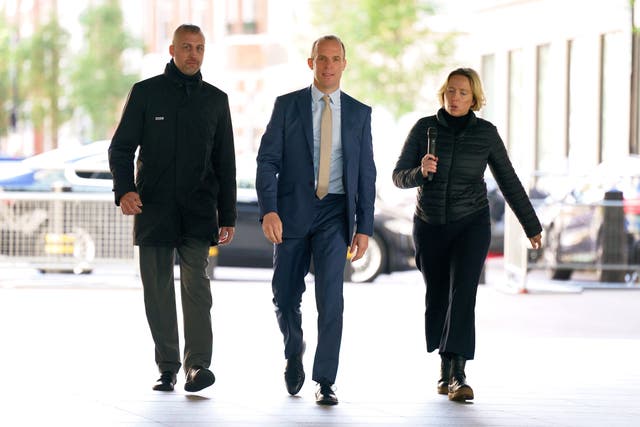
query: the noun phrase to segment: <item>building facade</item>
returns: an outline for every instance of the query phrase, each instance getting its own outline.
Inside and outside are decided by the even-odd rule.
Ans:
[[[628,0],[615,0],[587,2],[578,0],[484,0],[471,3],[460,53],[481,73],[488,101],[482,115],[497,125],[511,154],[517,170],[525,177],[548,174],[585,173],[602,161],[637,152],[637,138],[632,130],[635,123],[632,100],[632,11]]]
[[[295,88],[305,78],[308,85],[308,76],[302,42],[307,38],[303,33],[306,20],[306,2],[257,0],[144,0],[138,12],[141,18],[141,36],[145,42],[146,52],[143,63],[143,78],[158,73],[168,59],[168,49],[174,29],[182,23],[192,23],[201,26],[207,40],[207,49],[202,69],[204,79],[219,87],[229,94],[239,168],[242,173],[247,168],[254,175],[255,153],[267,122],[275,97],[282,92]]]
[[[128,68],[139,71],[141,79],[161,73],[169,58],[169,47],[174,29],[183,22],[200,25],[206,37],[207,49],[202,69],[203,78],[229,94],[239,162],[249,157],[254,162],[259,140],[268,121],[275,96],[310,82],[306,59],[312,39],[307,30],[307,2],[256,0],[144,0],[129,2],[120,0],[128,31],[143,41],[144,51],[142,56],[137,54],[127,55]],[[71,0],[7,0],[0,9],[12,24],[28,36],[43,18],[57,12],[60,22],[70,31],[72,40],[71,49],[77,49],[82,40],[82,31],[78,24],[78,16],[92,2],[78,2]],[[47,141],[50,136],[40,134],[38,143],[27,122],[0,142],[0,150],[6,154],[31,155],[52,148]],[[61,144],[82,142],[74,123],[68,123]],[[127,94],[122,93],[123,102]]]

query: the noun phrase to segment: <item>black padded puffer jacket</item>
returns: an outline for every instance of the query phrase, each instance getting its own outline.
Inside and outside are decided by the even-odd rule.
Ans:
[[[526,193],[508,157],[507,152],[495,126],[489,122],[477,117],[472,112],[465,128],[457,134],[448,125],[445,118],[444,110],[440,109],[436,115],[422,118],[413,126],[406,140],[393,172],[393,183],[400,188],[409,188],[418,187],[416,209],[415,214],[424,221],[431,224],[445,224],[457,221],[488,206],[487,192],[484,175],[487,166],[489,166],[507,202],[523,227],[527,237],[533,237],[543,230]],[[437,128],[436,155],[438,159],[437,171],[430,182],[422,176],[420,165],[427,148],[427,130],[430,126]]]

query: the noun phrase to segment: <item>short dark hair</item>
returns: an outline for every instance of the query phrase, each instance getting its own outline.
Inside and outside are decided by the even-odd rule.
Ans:
[[[317,53],[317,48],[318,44],[322,41],[335,41],[339,42],[342,48],[343,54],[343,59],[346,59],[346,51],[345,46],[341,39],[338,36],[334,35],[326,35],[321,37],[314,41],[312,47],[311,52],[311,56],[309,56],[313,59]]]
[[[175,29],[173,36],[172,43],[175,44],[176,37],[180,34],[185,32],[202,35],[204,38],[204,35],[200,27],[196,25],[192,24],[182,24]]]

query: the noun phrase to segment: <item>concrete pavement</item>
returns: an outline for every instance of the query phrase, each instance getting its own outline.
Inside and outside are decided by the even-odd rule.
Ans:
[[[468,362],[467,376],[477,396],[473,403],[457,404],[436,393],[439,357],[425,352],[423,333],[424,291],[418,272],[397,273],[367,285],[345,285],[345,325],[337,389],[340,405],[328,408],[316,406],[314,398],[315,385],[308,379],[298,397],[289,397],[284,387],[282,345],[272,307],[268,271],[220,269],[220,279],[213,282],[214,358],[212,368],[218,379],[213,386],[198,393],[185,393],[182,371],[175,393],[152,392],[151,387],[158,375],[153,362],[153,347],[145,320],[139,280],[129,272],[85,276],[41,275],[27,270],[6,272],[0,280],[0,365],[3,369],[0,391],[0,424],[4,426],[274,426],[459,425],[488,426],[637,426],[640,412],[636,397],[640,391],[640,292],[636,290],[593,290],[576,293],[511,294],[500,291],[501,271],[490,268],[478,295],[476,360]],[[308,350],[304,362],[310,374],[315,338],[315,314],[313,286],[309,286],[302,305]]]

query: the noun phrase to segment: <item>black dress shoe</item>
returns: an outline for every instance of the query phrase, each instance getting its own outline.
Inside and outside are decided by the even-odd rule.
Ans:
[[[303,343],[302,351],[297,355],[287,359],[287,362],[284,374],[285,381],[287,389],[290,395],[296,395],[300,390],[304,384],[305,376],[302,359],[305,349],[305,344]]]
[[[176,374],[170,371],[164,371],[153,387],[153,390],[160,391],[174,391],[174,386],[176,382]]]
[[[330,384],[318,384],[318,388],[316,392],[316,403],[320,405],[338,405],[338,399]]]
[[[209,369],[198,366],[194,366],[188,370],[186,378],[186,382],[184,387],[185,391],[190,392],[196,392],[201,390],[212,385],[215,381],[215,377],[212,371],[209,370]]]

